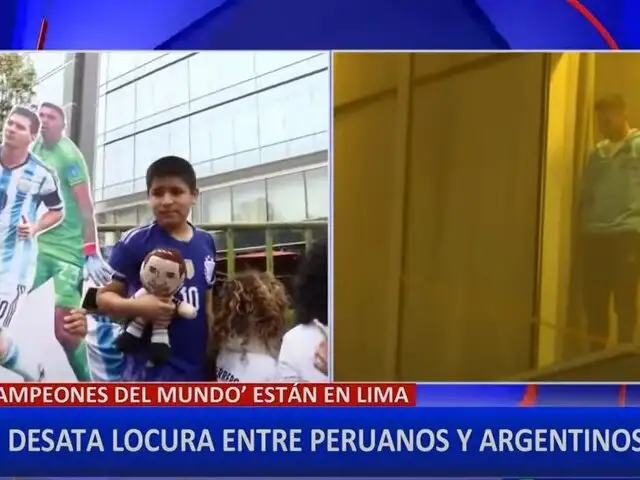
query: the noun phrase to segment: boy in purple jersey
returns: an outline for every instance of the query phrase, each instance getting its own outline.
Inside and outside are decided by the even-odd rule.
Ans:
[[[124,318],[141,317],[151,322],[168,325],[173,357],[167,363],[159,366],[150,366],[144,351],[133,355],[126,355],[122,375],[122,381],[202,381],[206,380],[205,371],[208,324],[207,312],[211,312],[215,262],[215,244],[211,235],[196,228],[188,222],[188,217],[197,197],[196,178],[193,168],[187,160],[178,157],[168,156],[155,161],[147,170],[146,179],[149,203],[156,220],[150,224],[138,227],[124,234],[111,253],[110,264],[114,271],[112,281],[98,291],[97,302],[101,311],[114,317]],[[178,294],[197,309],[197,318],[189,320],[174,317],[175,307],[171,298],[159,298],[148,296],[134,299],[130,296],[141,287],[139,276],[140,266],[147,253],[155,248],[175,248],[181,252],[187,267],[185,282]]]

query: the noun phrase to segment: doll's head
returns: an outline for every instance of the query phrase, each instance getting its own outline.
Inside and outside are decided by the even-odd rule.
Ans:
[[[186,265],[179,251],[175,249],[165,248],[159,248],[151,251],[147,254],[141,266],[140,275],[141,282],[144,288],[151,294],[159,294],[171,296],[177,292],[184,282],[186,271]]]

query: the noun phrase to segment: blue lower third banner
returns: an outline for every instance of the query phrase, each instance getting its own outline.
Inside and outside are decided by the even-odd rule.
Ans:
[[[525,478],[548,477],[630,477],[640,473],[640,408],[514,408],[510,407],[400,408],[291,408],[85,407],[32,407],[28,408],[0,408],[0,475],[26,477],[96,476],[177,477],[233,476],[414,477],[512,477]]]

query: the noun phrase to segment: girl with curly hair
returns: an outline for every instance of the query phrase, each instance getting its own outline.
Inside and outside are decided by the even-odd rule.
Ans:
[[[275,379],[279,351],[285,323],[285,315],[289,304],[284,286],[272,274],[250,271],[238,273],[234,278],[227,280],[222,284],[214,302],[212,314],[213,318],[209,339],[210,360],[215,363],[217,380],[221,382],[267,382]]]
[[[285,382],[325,382],[329,380],[328,334],[328,248],[327,239],[317,241],[311,246],[297,273],[295,285],[295,312],[297,325],[285,334],[281,346],[278,364],[278,380]]]

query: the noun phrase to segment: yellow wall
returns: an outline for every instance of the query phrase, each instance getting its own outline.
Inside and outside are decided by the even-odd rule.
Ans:
[[[595,74],[595,93],[596,97],[614,93],[623,95],[627,104],[627,109],[630,121],[632,127],[640,128],[640,54],[635,53],[622,53],[613,55],[603,54],[595,54],[596,59]]]
[[[393,178],[398,165],[394,158],[397,104],[395,88],[398,82],[399,64],[403,59],[401,54],[335,54],[333,63],[335,112],[334,127],[334,351],[336,380],[375,380],[395,378],[395,340],[398,312],[394,311],[394,304],[397,298],[398,278],[390,278],[395,267],[393,260],[397,255],[393,229],[398,217],[398,207],[392,200],[398,200],[402,194]]]
[[[335,371],[337,380],[487,380],[504,378],[530,368],[534,352],[532,321],[538,310],[540,184],[544,152],[545,96],[546,91],[545,58],[542,54],[420,54],[335,54],[334,59],[334,199]]]

